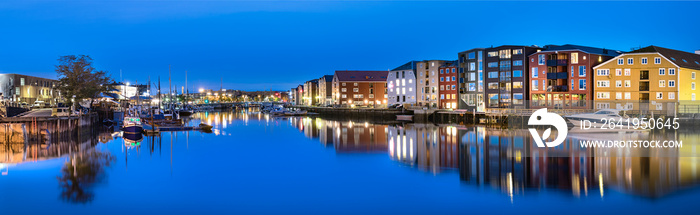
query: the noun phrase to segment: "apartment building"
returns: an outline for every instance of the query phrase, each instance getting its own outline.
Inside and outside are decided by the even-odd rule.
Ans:
[[[593,89],[592,84],[594,75],[592,68],[622,53],[622,52],[608,49],[566,44],[561,46],[545,46],[543,51],[535,53],[529,56],[530,84],[529,104],[531,108],[580,109],[591,109],[593,105],[592,103]]]
[[[333,75],[325,75],[319,79],[318,82],[318,90],[319,104],[324,105],[328,105],[333,104],[332,99],[332,85]]]
[[[484,83],[486,87],[485,91],[486,101],[486,108],[526,108],[525,96],[529,95],[528,86],[528,67],[531,62],[529,62],[528,56],[534,53],[542,50],[542,48],[535,46],[527,46],[506,45],[502,46],[485,49],[484,64],[487,66],[483,69],[486,74]]]
[[[594,67],[595,73],[594,80],[595,104],[597,109],[610,108],[641,110],[658,110],[662,111],[676,108],[676,105],[694,103],[698,94],[697,85],[697,76],[700,71],[700,55],[692,53],[655,46],[649,46],[620,55]]]
[[[459,81],[458,86],[459,92],[458,109],[464,109],[471,111],[483,112],[485,110],[484,95],[483,52],[484,48],[476,48],[458,53],[458,71],[459,69],[458,77]]]
[[[433,108],[437,108],[439,100],[439,85],[438,81],[439,79],[439,75],[438,71],[440,66],[446,61],[444,60],[427,60],[418,62],[416,70],[417,74],[417,95],[416,95],[418,106],[428,107]]]
[[[458,82],[457,63],[456,61],[445,61],[439,68],[439,82],[438,80],[439,88],[439,109],[457,109],[458,95],[458,91],[457,86]]]
[[[368,107],[377,107],[386,106],[388,97],[387,94],[387,78],[389,71],[335,71],[333,79],[333,97],[335,104],[344,105],[351,107],[361,106]]]
[[[388,99],[388,105],[399,104],[403,104],[404,106],[416,104],[416,90],[417,92],[416,83],[416,65],[419,61],[410,61],[394,69],[390,70],[387,77]]]
[[[18,74],[0,74],[0,95],[3,100],[7,100],[15,102],[24,102],[28,104],[32,104],[36,101],[43,101],[52,105],[56,104],[61,97],[61,96],[56,87],[58,81],[50,79]]]

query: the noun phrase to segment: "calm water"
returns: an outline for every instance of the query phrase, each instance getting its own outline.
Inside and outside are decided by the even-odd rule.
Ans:
[[[700,190],[696,185],[700,180],[700,160],[692,157],[672,157],[650,158],[625,156],[627,152],[613,151],[614,156],[592,157],[574,148],[561,148],[559,152],[569,156],[548,157],[546,153],[529,148],[529,137],[521,133],[481,127],[415,124],[385,125],[349,120],[337,121],[306,117],[276,118],[260,114],[226,113],[198,113],[190,123],[197,124],[200,120],[215,126],[214,133],[202,133],[197,131],[164,133],[159,137],[131,136],[126,139],[118,132],[101,132],[98,136],[49,145],[29,146],[6,144],[0,158],[0,214],[33,213],[96,213],[105,214],[165,212],[184,213],[372,213],[530,213],[539,212],[579,214],[623,212],[632,213],[651,213],[694,212],[696,203],[700,197]],[[690,133],[682,134],[663,134],[684,137],[684,145],[696,140],[698,135]]]

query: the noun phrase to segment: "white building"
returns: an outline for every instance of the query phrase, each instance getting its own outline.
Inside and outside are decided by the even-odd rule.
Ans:
[[[416,63],[419,61],[411,61],[392,70],[388,73],[387,80],[387,85],[388,101],[387,101],[389,105],[398,104],[404,104],[404,106],[412,105],[416,104],[417,91],[416,84]]]

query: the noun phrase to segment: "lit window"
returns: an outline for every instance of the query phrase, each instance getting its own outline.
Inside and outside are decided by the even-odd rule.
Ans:
[[[659,87],[665,87],[665,80],[660,80],[659,83]]]

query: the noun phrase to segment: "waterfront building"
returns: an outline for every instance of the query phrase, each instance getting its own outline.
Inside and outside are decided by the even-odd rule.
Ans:
[[[302,85],[298,85],[298,86],[295,93],[296,93],[294,97],[295,97],[295,101],[294,101],[296,105],[303,105],[303,96],[304,86]]]
[[[390,70],[387,77],[388,99],[388,104],[391,105],[398,104],[402,104],[405,106],[412,105],[416,104],[416,63],[419,61],[410,61],[394,69]]]
[[[526,108],[525,97],[529,94],[528,83],[528,71],[529,65],[528,56],[534,53],[542,50],[542,48],[535,46],[527,46],[505,45],[497,47],[487,48],[484,51],[484,64],[487,66],[483,69],[486,75],[484,83],[486,87],[485,91],[486,101],[485,108]]]
[[[439,85],[438,81],[439,77],[438,70],[441,65],[446,61],[444,60],[425,60],[417,63],[416,71],[418,75],[417,76],[417,86],[418,90],[416,91],[417,95],[416,96],[418,105],[421,106],[433,108],[438,108]]]
[[[302,98],[303,105],[311,106],[316,105],[319,103],[320,98],[318,95],[318,79],[314,79],[312,80],[306,81],[303,88],[305,89],[302,94],[303,96],[303,100]]]
[[[543,51],[535,53],[529,56],[530,86],[530,93],[528,96],[530,108],[583,109],[592,109],[592,103],[586,101],[592,101],[593,91],[592,83],[594,74],[592,68],[597,65],[610,59],[620,54],[620,51],[567,44],[560,46],[545,46]]]
[[[318,82],[318,88],[319,104],[324,105],[328,105],[333,104],[332,99],[332,85],[333,75],[325,75],[319,79]]]
[[[288,91],[289,96],[289,100],[292,105],[296,105],[296,88],[291,88],[289,92]]]
[[[484,95],[484,85],[483,62],[483,48],[477,48],[458,53],[458,71],[459,69],[458,77],[459,81],[458,86],[459,92],[458,109],[464,109],[471,111],[483,112],[485,110]]]
[[[36,101],[42,101],[52,105],[58,103],[61,98],[60,92],[56,88],[58,80],[56,80],[25,75],[17,74],[0,74],[0,96],[4,100],[8,100],[14,102],[32,104]]]
[[[458,83],[457,78],[458,77],[457,70],[457,61],[445,61],[439,68],[439,82],[438,80],[439,88],[439,109],[456,109],[457,107],[458,96],[457,83]]]
[[[358,106],[365,106],[374,107],[385,106],[387,102],[387,76],[389,71],[335,71],[333,82],[333,92],[332,92],[335,104],[346,105],[349,107]]]
[[[655,46],[649,46],[619,55],[594,67],[595,73],[594,81],[595,103],[595,108],[599,109],[608,108],[614,108],[640,110],[670,111],[676,108],[683,113],[683,105],[694,103],[698,94],[697,86],[698,82],[697,76],[700,72],[700,55],[692,53]],[[679,101],[681,106],[677,107]]]

